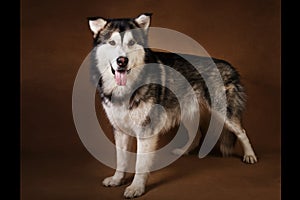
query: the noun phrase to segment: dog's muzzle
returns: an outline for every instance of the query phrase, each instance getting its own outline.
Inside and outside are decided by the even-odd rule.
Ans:
[[[128,61],[129,61],[127,57],[119,56],[116,61],[118,66],[117,70],[114,70],[114,69],[111,64],[111,70],[114,75],[115,80],[117,84],[117,85],[121,86],[125,86],[127,81],[127,74],[129,74],[131,70],[132,69],[127,69]]]

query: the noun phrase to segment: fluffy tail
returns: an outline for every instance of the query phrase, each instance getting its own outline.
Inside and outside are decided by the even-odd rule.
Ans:
[[[220,139],[220,150],[223,156],[223,157],[227,157],[232,155],[234,151],[235,143],[236,145],[237,138],[235,134],[227,130],[223,132]]]

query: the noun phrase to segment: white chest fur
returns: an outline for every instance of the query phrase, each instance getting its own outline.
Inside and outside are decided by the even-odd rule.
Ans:
[[[141,102],[138,107],[133,109],[129,109],[129,104],[125,102],[123,103],[114,104],[112,103],[106,104],[102,104],[110,121],[114,128],[125,133],[135,136],[141,136],[147,127],[146,125],[145,127],[145,121],[149,118],[149,114],[151,110],[153,104]]]

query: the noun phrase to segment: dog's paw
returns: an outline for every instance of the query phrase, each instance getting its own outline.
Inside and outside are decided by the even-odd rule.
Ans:
[[[172,153],[175,155],[188,155],[188,151],[186,151],[180,148],[175,148],[177,149],[172,150]]]
[[[122,184],[122,179],[117,179],[112,176],[110,177],[108,177],[103,180],[102,184],[107,187],[113,187],[118,186]]]
[[[244,155],[243,160],[243,162],[250,164],[253,164],[257,162],[257,158],[254,154],[252,155]]]
[[[133,198],[141,196],[143,193],[144,195],[145,190],[145,187],[143,186],[132,185],[128,186],[125,190],[124,195],[125,198]]]

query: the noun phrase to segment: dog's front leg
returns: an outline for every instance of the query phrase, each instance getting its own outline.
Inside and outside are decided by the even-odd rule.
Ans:
[[[140,196],[145,192],[145,187],[151,168],[153,161],[155,151],[158,138],[158,136],[157,135],[147,138],[137,138],[137,156],[136,167],[136,171],[132,184],[125,189],[124,196],[127,198],[132,198]]]
[[[125,152],[128,151],[129,151],[131,145],[132,139],[130,136],[119,131],[115,130],[114,133],[116,149],[117,156],[116,154],[117,160],[117,168],[114,175],[110,177],[105,178],[102,183],[103,183],[104,186],[118,186],[122,184],[123,179],[125,176],[125,171],[129,164],[128,162],[129,158],[128,157],[128,153]]]

